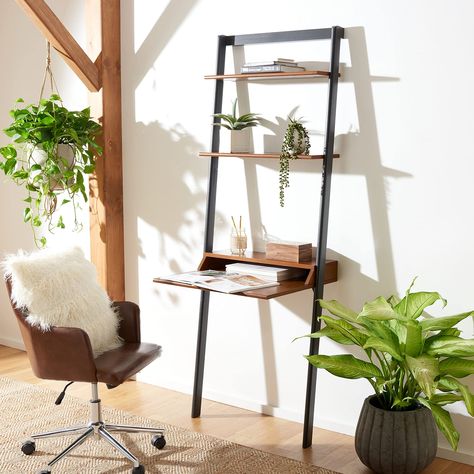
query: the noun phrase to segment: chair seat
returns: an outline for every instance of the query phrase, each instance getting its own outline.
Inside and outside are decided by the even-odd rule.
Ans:
[[[94,360],[97,371],[97,381],[111,385],[119,385],[142,369],[159,356],[161,352],[161,346],[149,343],[129,343],[125,342],[121,347],[106,352]]]

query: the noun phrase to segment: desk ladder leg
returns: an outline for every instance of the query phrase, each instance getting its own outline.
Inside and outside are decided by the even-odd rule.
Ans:
[[[202,393],[206,345],[208,321],[209,301],[210,293],[207,291],[202,291],[201,294],[199,322],[196,352],[195,371],[193,391],[192,410],[192,418],[196,418],[200,416],[201,412]]]

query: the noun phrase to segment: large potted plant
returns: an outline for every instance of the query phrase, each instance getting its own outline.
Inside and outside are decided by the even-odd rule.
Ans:
[[[431,462],[436,454],[437,438],[434,421],[454,449],[457,449],[459,434],[454,425],[450,413],[443,407],[454,402],[463,402],[469,414],[474,417],[474,396],[460,379],[474,373],[474,339],[461,338],[461,331],[454,327],[464,319],[474,315],[473,311],[452,316],[431,317],[423,311],[439,300],[446,306],[446,301],[436,292],[411,292],[413,282],[402,300],[394,296],[389,298],[379,297],[363,306],[359,314],[336,301],[319,300],[320,306],[330,312],[332,316],[325,315],[321,317],[326,327],[308,337],[319,338],[325,336],[340,344],[358,346],[365,355],[365,361],[350,354],[336,355],[310,355],[306,357],[313,366],[324,369],[337,376],[350,379],[366,378],[376,393],[365,400],[356,430],[355,443],[357,454],[363,463],[378,473],[389,474],[419,472]]]
[[[228,114],[213,114],[214,117],[223,121],[213,123],[213,125],[223,127],[230,131],[231,138],[230,141],[230,149],[231,153],[248,153],[250,150],[250,128],[258,125],[260,118],[257,113],[247,113],[240,116],[237,113],[237,100],[236,98],[232,104],[232,112]]]
[[[23,186],[27,193],[25,200],[24,221],[31,224],[36,244],[43,247],[46,243],[46,237],[39,238],[36,231],[43,223],[47,224],[49,232],[59,228],[65,228],[65,223],[59,208],[71,202],[74,214],[74,225],[76,230],[81,227],[76,211],[80,204],[80,197],[86,202],[88,199],[84,182],[84,175],[94,173],[96,156],[101,154],[102,150],[97,141],[101,131],[101,125],[91,119],[89,108],[79,111],[71,111],[65,108],[58,94],[54,94],[48,99],[41,99],[39,104],[24,105],[23,99],[18,99],[16,107],[9,112],[14,121],[3,131],[13,139],[12,143],[0,149],[0,169],[17,184]]]

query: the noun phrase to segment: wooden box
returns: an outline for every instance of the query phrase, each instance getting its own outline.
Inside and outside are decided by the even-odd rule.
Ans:
[[[281,242],[268,242],[266,245],[266,258],[270,259],[294,262],[302,262],[311,261],[312,257],[312,243],[288,242],[279,241]]]

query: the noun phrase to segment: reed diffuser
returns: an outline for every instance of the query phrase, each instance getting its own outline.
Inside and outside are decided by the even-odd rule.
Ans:
[[[244,227],[242,225],[242,216],[239,216],[238,223],[237,227],[236,219],[231,215],[232,224],[231,237],[231,253],[234,255],[244,256],[247,248],[247,238]]]

